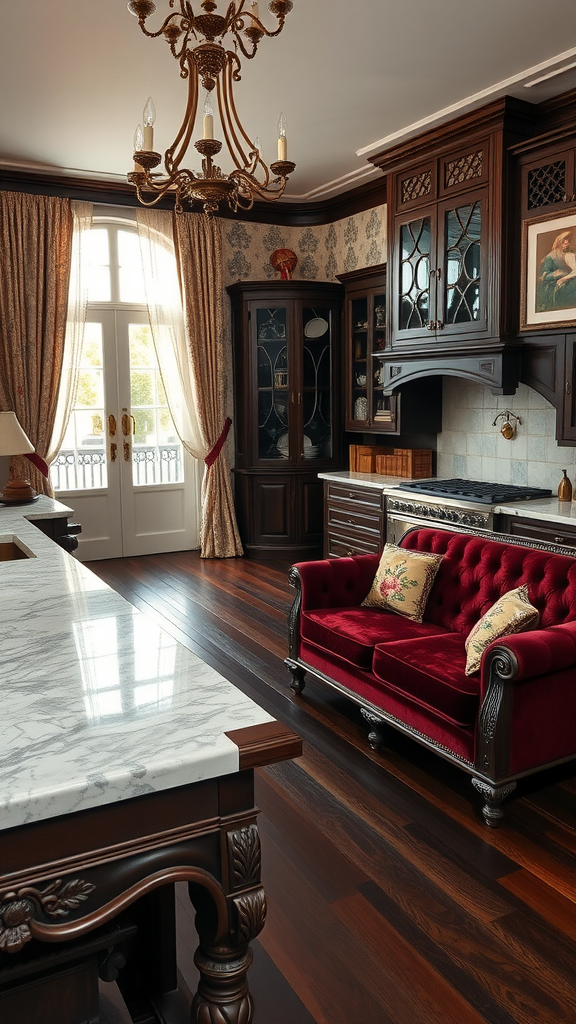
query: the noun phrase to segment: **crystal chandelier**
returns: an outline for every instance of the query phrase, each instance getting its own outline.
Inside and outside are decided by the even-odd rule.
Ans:
[[[179,8],[167,15],[157,32],[148,31],[145,21],[157,8],[151,0],[129,0],[128,9],[137,17],[141,30],[152,39],[163,35],[180,66],[180,77],[188,80],[188,97],[183,122],[173,143],[164,154],[164,172],[152,173],[163,157],[153,149],[154,107],[150,99],[144,111],[144,129],[138,127],[134,141],[134,170],[126,177],[136,188],[139,201],[144,205],[152,206],[167,193],[175,192],[175,212],[182,212],[182,203],[200,203],[207,214],[215,213],[224,201],[233,211],[250,209],[256,198],[274,200],[282,197],[288,176],[296,166],[287,159],[286,125],[282,114],[278,123],[278,160],[268,166],[263,160],[257,140],[251,141],[239,120],[233,96],[233,83],[240,80],[241,61],[238,51],[248,59],[253,59],[263,36],[276,37],[282,30],[286,16],[293,7],[292,0],[271,0],[267,9],[277,18],[277,28],[270,32],[262,23],[256,1],[246,7],[247,0],[231,0],[224,16],[216,13],[217,3],[212,0],[202,0],[202,14],[194,15],[190,0],[169,0],[169,6]],[[203,110],[202,135],[193,145],[202,158],[201,171],[186,170],[181,165],[193,136],[201,85],[206,92]],[[214,113],[212,98],[214,93],[225,143],[234,169],[227,175],[213,161],[222,148],[222,142],[214,137]],[[233,37],[234,51],[225,49],[222,40],[227,34]]]

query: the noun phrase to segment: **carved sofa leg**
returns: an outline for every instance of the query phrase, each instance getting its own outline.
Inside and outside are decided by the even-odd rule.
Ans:
[[[302,692],[305,686],[305,670],[300,667],[297,663],[290,659],[285,659],[285,664],[292,675],[292,679],[290,686],[294,693],[299,694]]]
[[[504,811],[501,806],[504,800],[515,790],[517,785],[515,781],[498,786],[493,786],[478,778],[472,777],[472,784],[486,801],[482,811],[485,822],[490,827],[497,828],[504,815]]]
[[[376,751],[383,749],[385,745],[384,729],[385,721],[373,712],[365,708],[361,708],[361,714],[371,727],[368,737],[368,741],[372,749]]]

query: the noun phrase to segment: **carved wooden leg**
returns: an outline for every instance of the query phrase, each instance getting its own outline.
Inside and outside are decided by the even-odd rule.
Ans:
[[[303,669],[290,659],[286,659],[285,664],[289,670],[293,677],[289,687],[297,694],[301,693],[305,686],[305,671]]]
[[[361,713],[364,719],[368,722],[371,727],[368,737],[368,741],[372,749],[376,751],[383,749],[385,745],[383,727],[385,723],[378,715],[367,709],[361,707]]]
[[[504,816],[504,812],[501,805],[506,798],[516,789],[516,782],[512,782],[498,786],[493,786],[483,780],[476,778],[472,778],[472,784],[486,801],[482,811],[484,819],[487,825],[492,828],[497,828]]]
[[[200,974],[198,989],[192,1004],[191,1017],[193,1024],[250,1024],[253,1018],[253,1001],[248,989],[247,972],[252,960],[251,948],[247,947],[240,951],[222,947],[207,949],[199,947],[195,955],[195,962]]]
[[[231,926],[228,940],[217,945],[201,944],[195,955],[195,962],[200,973],[199,987],[192,1006],[192,1024],[250,1024],[253,1017],[253,1002],[248,989],[247,972],[252,960],[252,953],[248,944],[263,929],[266,913],[266,903],[264,891],[261,886],[248,892],[232,897],[229,904]]]

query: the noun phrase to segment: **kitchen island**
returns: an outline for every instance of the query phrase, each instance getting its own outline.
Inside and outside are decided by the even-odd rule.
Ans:
[[[253,767],[299,755],[300,739],[132,606],[36,528],[26,517],[70,514],[66,508],[43,497],[33,505],[0,509],[0,919],[0,1021],[32,1024],[80,1024],[98,1021],[98,977],[117,979],[133,1019],[174,1024],[191,1020],[251,1021],[252,1012],[246,977],[251,957],[249,944],[265,923],[265,899],[260,880],[260,849],[253,795]],[[173,885],[186,880],[197,913],[199,988],[191,1007],[179,987],[175,947]]]

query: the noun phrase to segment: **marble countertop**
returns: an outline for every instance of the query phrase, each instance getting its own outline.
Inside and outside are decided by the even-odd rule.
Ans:
[[[555,495],[548,498],[543,498],[497,505],[492,509],[495,514],[507,514],[534,519],[545,523],[572,524],[576,526],[576,499],[569,502],[560,502]],[[317,474],[319,478],[342,483],[353,483],[358,486],[375,487],[379,488],[386,493],[394,493],[396,488],[405,481],[403,478],[389,477],[376,474],[351,472],[343,470]],[[458,499],[451,499],[451,503],[458,504]]]
[[[0,543],[15,542],[29,557],[0,563],[0,830],[238,771],[239,750],[224,732],[273,721],[272,717],[220,675],[102,582],[97,576],[54,543],[26,519],[68,515],[71,509],[44,497],[32,506],[0,507]]]

